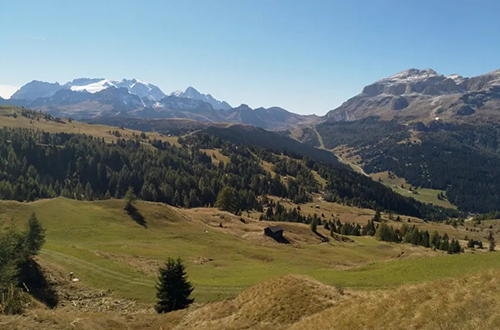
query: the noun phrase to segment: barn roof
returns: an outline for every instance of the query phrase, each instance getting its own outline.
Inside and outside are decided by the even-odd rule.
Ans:
[[[268,229],[273,233],[276,233],[281,231],[285,231],[284,230],[281,226],[270,226],[268,227],[265,228]]]

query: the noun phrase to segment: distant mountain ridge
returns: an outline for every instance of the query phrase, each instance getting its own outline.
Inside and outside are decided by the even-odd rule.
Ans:
[[[118,88],[125,88],[132,94],[152,100],[159,100],[166,96],[160,89],[160,88],[152,84],[140,81],[136,79],[131,79],[113,80],[101,78],[78,78],[62,85],[58,83],[52,83],[34,80],[23,86],[11,96],[11,99],[19,100],[23,99],[28,100],[35,100],[38,98],[43,98],[50,97],[60,90],[68,89],[72,91],[94,93],[99,92],[111,87]]]
[[[158,86],[135,79],[112,80],[101,78],[78,78],[64,84],[44,82],[35,80],[24,85],[8,100],[0,100],[0,104],[11,104],[44,111],[56,116],[86,120],[115,117],[134,118],[173,118],[190,119],[205,122],[222,122],[252,125],[267,129],[285,128],[305,124],[311,124],[317,121],[319,117],[298,115],[281,108],[275,107],[267,109],[259,108],[254,110],[244,104],[233,109],[227,102],[217,100],[210,94],[202,94],[192,87],[188,87],[184,92],[180,91],[174,92],[167,96]]]
[[[445,119],[461,121],[492,121],[500,122],[500,70],[493,71],[479,76],[468,78],[456,74],[445,76],[431,69],[420,70],[416,69],[410,69],[377,81],[363,88],[361,93],[346,101],[339,107],[327,113],[326,117],[327,121],[351,121],[373,116],[379,117],[384,120],[394,119],[401,122],[428,121],[439,119]]]
[[[203,94],[199,92],[195,89],[193,87],[189,86],[184,92],[180,91],[176,91],[171,93],[170,95],[183,98],[187,98],[202,101],[211,104],[214,109],[221,110],[228,110],[232,108],[226,101],[220,101],[214,98],[213,98],[211,94]]]

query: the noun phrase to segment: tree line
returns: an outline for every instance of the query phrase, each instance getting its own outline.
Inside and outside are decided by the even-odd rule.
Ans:
[[[300,209],[295,208],[287,209],[278,202],[276,203],[270,202],[265,212],[261,215],[260,220],[280,221],[305,223],[310,225],[312,231],[316,232],[318,226],[323,225],[324,229],[328,230],[333,238],[337,234],[348,236],[373,236],[378,240],[387,242],[402,243],[407,243],[437,250],[445,251],[451,254],[464,252],[457,240],[453,239],[451,241],[446,233],[441,236],[436,230],[430,234],[428,231],[421,230],[415,225],[409,225],[404,223],[399,229],[382,221],[380,211],[377,211],[372,219],[368,221],[366,225],[362,226],[355,223],[343,223],[337,216],[333,219],[326,219],[324,215],[318,216],[317,214],[305,216],[301,214]],[[478,241],[474,241],[467,246],[480,245],[482,248],[482,242]],[[491,241],[495,242],[492,237]]]
[[[61,196],[81,200],[123,198],[129,187],[142,200],[161,202],[180,207],[194,207],[215,206],[218,197],[230,196],[228,201],[217,203],[232,212],[262,208],[261,196],[271,195],[289,199],[297,203],[311,201],[311,193],[320,192],[311,170],[315,170],[328,181],[326,195],[334,196],[333,200],[344,204],[388,210],[434,220],[441,220],[449,216],[449,211],[423,204],[409,198],[398,195],[382,185],[351,171],[317,162],[294,153],[283,156],[276,155],[270,151],[253,146],[237,145],[204,133],[194,134],[180,140],[180,146],[154,139],[148,146],[138,135],[135,139],[120,139],[110,144],[105,143],[102,138],[80,135],[61,133],[52,134],[35,130],[2,128],[0,132],[0,198],[24,201]],[[210,156],[199,149],[216,148],[230,161],[213,162]],[[267,159],[273,162],[274,175],[264,170],[262,162]],[[223,188],[228,189],[221,195]]]

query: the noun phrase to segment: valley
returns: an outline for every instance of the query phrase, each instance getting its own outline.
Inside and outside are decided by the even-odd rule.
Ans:
[[[20,1],[0,1],[0,139],[0,330],[500,330],[500,70],[497,63],[500,50],[500,2],[492,0],[474,1],[162,1]]]
[[[477,220],[470,211],[490,211],[494,199],[464,199],[448,174],[471,183],[471,178],[458,175],[481,162],[454,163],[457,152],[478,155],[493,165],[496,158],[496,141],[489,128],[477,126],[465,133],[469,124],[446,123],[404,124],[372,118],[344,122],[326,121],[276,132],[238,123],[209,123],[190,119],[98,118],[84,122],[14,106],[0,106],[1,135],[0,161],[0,227],[20,229],[33,212],[45,230],[45,244],[35,259],[57,298],[57,307],[52,310],[32,296],[23,317],[0,316],[0,326],[12,329],[120,328],[225,329],[317,329],[321,328],[348,329],[360,324],[372,329],[403,328],[402,315],[409,315],[415,328],[443,327],[458,322],[471,329],[480,321],[473,315],[481,308],[484,325],[493,329],[498,323],[493,312],[498,296],[487,288],[497,286],[496,275],[500,270],[500,261],[495,252],[494,239],[500,232],[500,222],[494,219]],[[187,309],[157,316],[154,309],[158,270],[168,257],[182,258],[193,289],[194,304]],[[489,297],[490,305],[442,304],[457,294],[476,299],[478,294]],[[440,234],[442,242],[459,244],[459,253],[441,245],[429,247],[429,235]],[[283,229],[283,242],[263,234],[269,225]],[[368,228],[371,221],[378,233],[340,232],[340,227]],[[397,238],[382,238],[381,227],[395,231]],[[128,188],[138,197],[127,211]],[[427,243],[410,238],[408,230],[427,238]],[[363,317],[351,317],[360,305],[364,310]],[[441,316],[431,312],[438,306],[445,309]],[[68,280],[70,272],[79,279],[76,283]],[[378,316],[378,307],[389,311]],[[343,315],[332,324],[332,315]],[[452,164],[457,170],[444,172]],[[408,297],[421,303],[407,303]]]

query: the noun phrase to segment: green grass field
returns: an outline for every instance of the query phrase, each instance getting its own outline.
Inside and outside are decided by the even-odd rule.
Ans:
[[[483,253],[451,256],[404,244],[392,244],[379,242],[369,237],[356,238],[356,243],[334,242],[330,244],[307,243],[283,245],[272,242],[268,244],[257,243],[226,230],[208,226],[190,216],[190,211],[177,209],[161,204],[138,202],[138,208],[146,220],[147,229],[135,223],[123,209],[123,200],[84,202],[59,198],[29,203],[0,201],[0,219],[3,225],[8,225],[12,219],[20,227],[31,212],[36,212],[46,230],[47,241],[40,255],[41,263],[50,269],[57,269],[64,273],[74,272],[76,276],[82,279],[81,285],[111,291],[117,296],[152,302],[155,297],[155,271],[168,256],[184,258],[189,276],[195,287],[194,295],[198,302],[219,300],[234,296],[246,288],[269,278],[284,274],[301,274],[308,275],[327,284],[356,288],[376,288],[428,281],[491,269],[500,268],[500,258],[495,254]],[[313,235],[304,224],[292,224],[306,228],[304,236]],[[396,257],[402,250],[406,257],[400,260]],[[266,223],[255,221],[255,225],[265,226]],[[205,263],[198,260],[214,259]]]
[[[374,181],[382,180],[381,182],[392,189],[396,192],[404,196],[411,197],[419,201],[426,203],[430,203],[439,206],[447,208],[451,208],[456,209],[456,206],[452,204],[446,199],[439,200],[436,196],[441,193],[447,193],[442,190],[422,188],[418,189],[418,194],[415,194],[410,191],[409,188],[416,189],[409,184],[408,184],[404,178],[400,178],[396,176],[391,179],[388,175],[388,171],[384,172],[376,173],[370,175]]]

